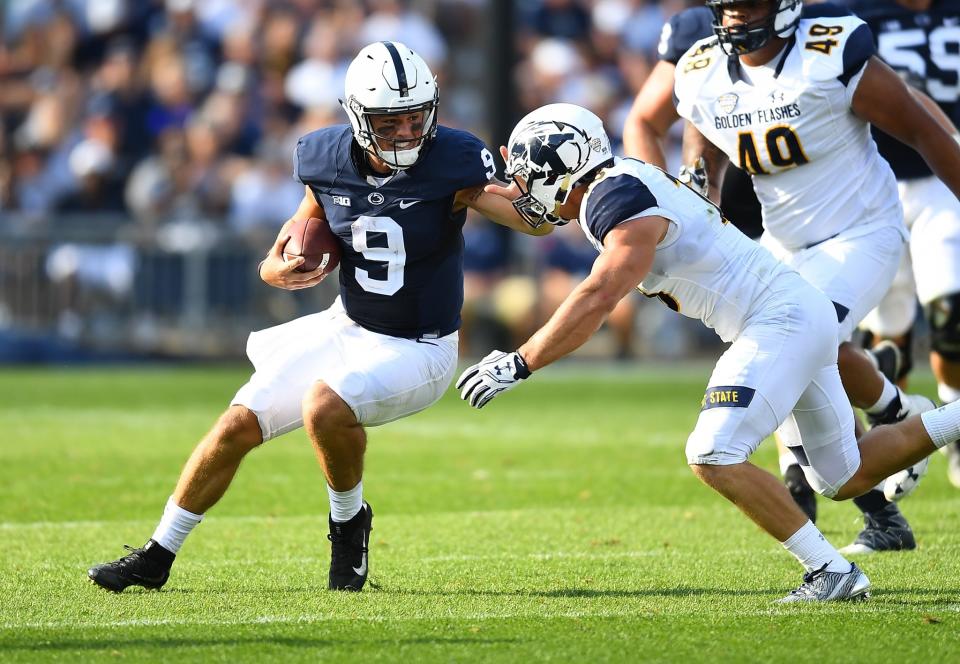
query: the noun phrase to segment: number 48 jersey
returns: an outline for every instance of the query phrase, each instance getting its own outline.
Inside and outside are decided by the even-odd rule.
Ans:
[[[358,324],[374,332],[399,337],[442,337],[458,329],[463,298],[463,244],[462,229],[466,216],[466,208],[455,209],[455,197],[458,191],[487,183],[496,170],[492,155],[480,140],[467,132],[441,127],[418,164],[389,178],[376,178],[358,172],[352,151],[357,150],[349,124],[323,128],[301,138],[295,151],[295,177],[309,187],[325,213],[331,229],[341,242],[342,254],[339,272],[340,296],[348,316]]]
[[[888,164],[879,155],[867,123],[853,115],[851,103],[864,68],[876,49],[869,28],[857,17],[841,16],[802,19],[780,55],[763,67],[749,67],[723,54],[715,36],[696,42],[678,62],[674,83],[678,114],[692,122],[705,137],[729,156],[734,163],[751,174],[762,209],[764,229],[789,251],[802,250],[859,224],[867,230],[878,224],[903,224],[895,180]]]

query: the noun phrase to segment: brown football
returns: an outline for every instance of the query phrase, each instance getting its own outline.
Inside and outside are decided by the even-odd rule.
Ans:
[[[298,220],[293,223],[288,230],[290,237],[283,249],[284,260],[289,260],[300,255],[306,260],[297,268],[297,272],[309,272],[322,267],[324,274],[329,274],[338,266],[341,256],[339,240],[331,230],[326,220],[312,217],[305,220]]]

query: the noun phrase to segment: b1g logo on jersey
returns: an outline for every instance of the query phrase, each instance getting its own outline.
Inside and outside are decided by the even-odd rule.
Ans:
[[[341,196],[335,195],[331,197],[333,202],[336,205],[347,207],[351,207],[351,202],[350,198],[346,196]]]

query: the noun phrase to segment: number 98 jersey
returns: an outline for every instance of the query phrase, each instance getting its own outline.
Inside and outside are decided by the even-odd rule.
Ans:
[[[294,177],[310,187],[318,203],[322,206],[332,231],[341,241],[342,254],[339,272],[340,296],[348,317],[370,331],[397,337],[443,337],[459,328],[463,293],[463,244],[462,231],[467,209],[454,210],[454,200],[458,191],[486,183],[495,173],[494,157],[481,141],[469,133],[441,126],[419,163],[388,178],[375,178],[359,172],[355,163],[363,157],[351,153],[359,149],[354,142],[349,124],[323,128],[301,138],[295,151]]]
[[[852,16],[801,18],[796,32],[776,59],[761,67],[746,67],[736,58],[725,57],[714,36],[695,43],[678,62],[675,77],[675,92],[678,114],[692,122],[705,137],[729,156],[733,163],[751,174],[763,214],[764,230],[791,252],[816,244],[857,224],[903,224],[895,180],[888,164],[879,155],[868,124],[851,113],[852,98],[866,63],[875,51],[872,35],[864,22]]]

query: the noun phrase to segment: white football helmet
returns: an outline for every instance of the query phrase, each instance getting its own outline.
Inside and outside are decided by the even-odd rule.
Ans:
[[[348,67],[345,80],[345,100],[340,102],[350,120],[355,140],[364,150],[373,153],[396,170],[408,169],[417,162],[425,145],[436,136],[437,121],[438,91],[435,78],[425,61],[415,52],[401,43],[385,41],[371,44],[362,49]],[[393,137],[377,135],[371,123],[371,116],[413,113],[424,112],[423,129],[418,136],[397,141]]]
[[[585,108],[564,102],[544,106],[530,113],[519,122],[510,136],[505,174],[515,182],[520,189],[522,195],[513,201],[514,207],[524,220],[535,228],[545,222],[558,225],[567,223],[556,213],[557,207],[565,203],[573,187],[586,176],[614,162],[611,145],[600,118]]]

